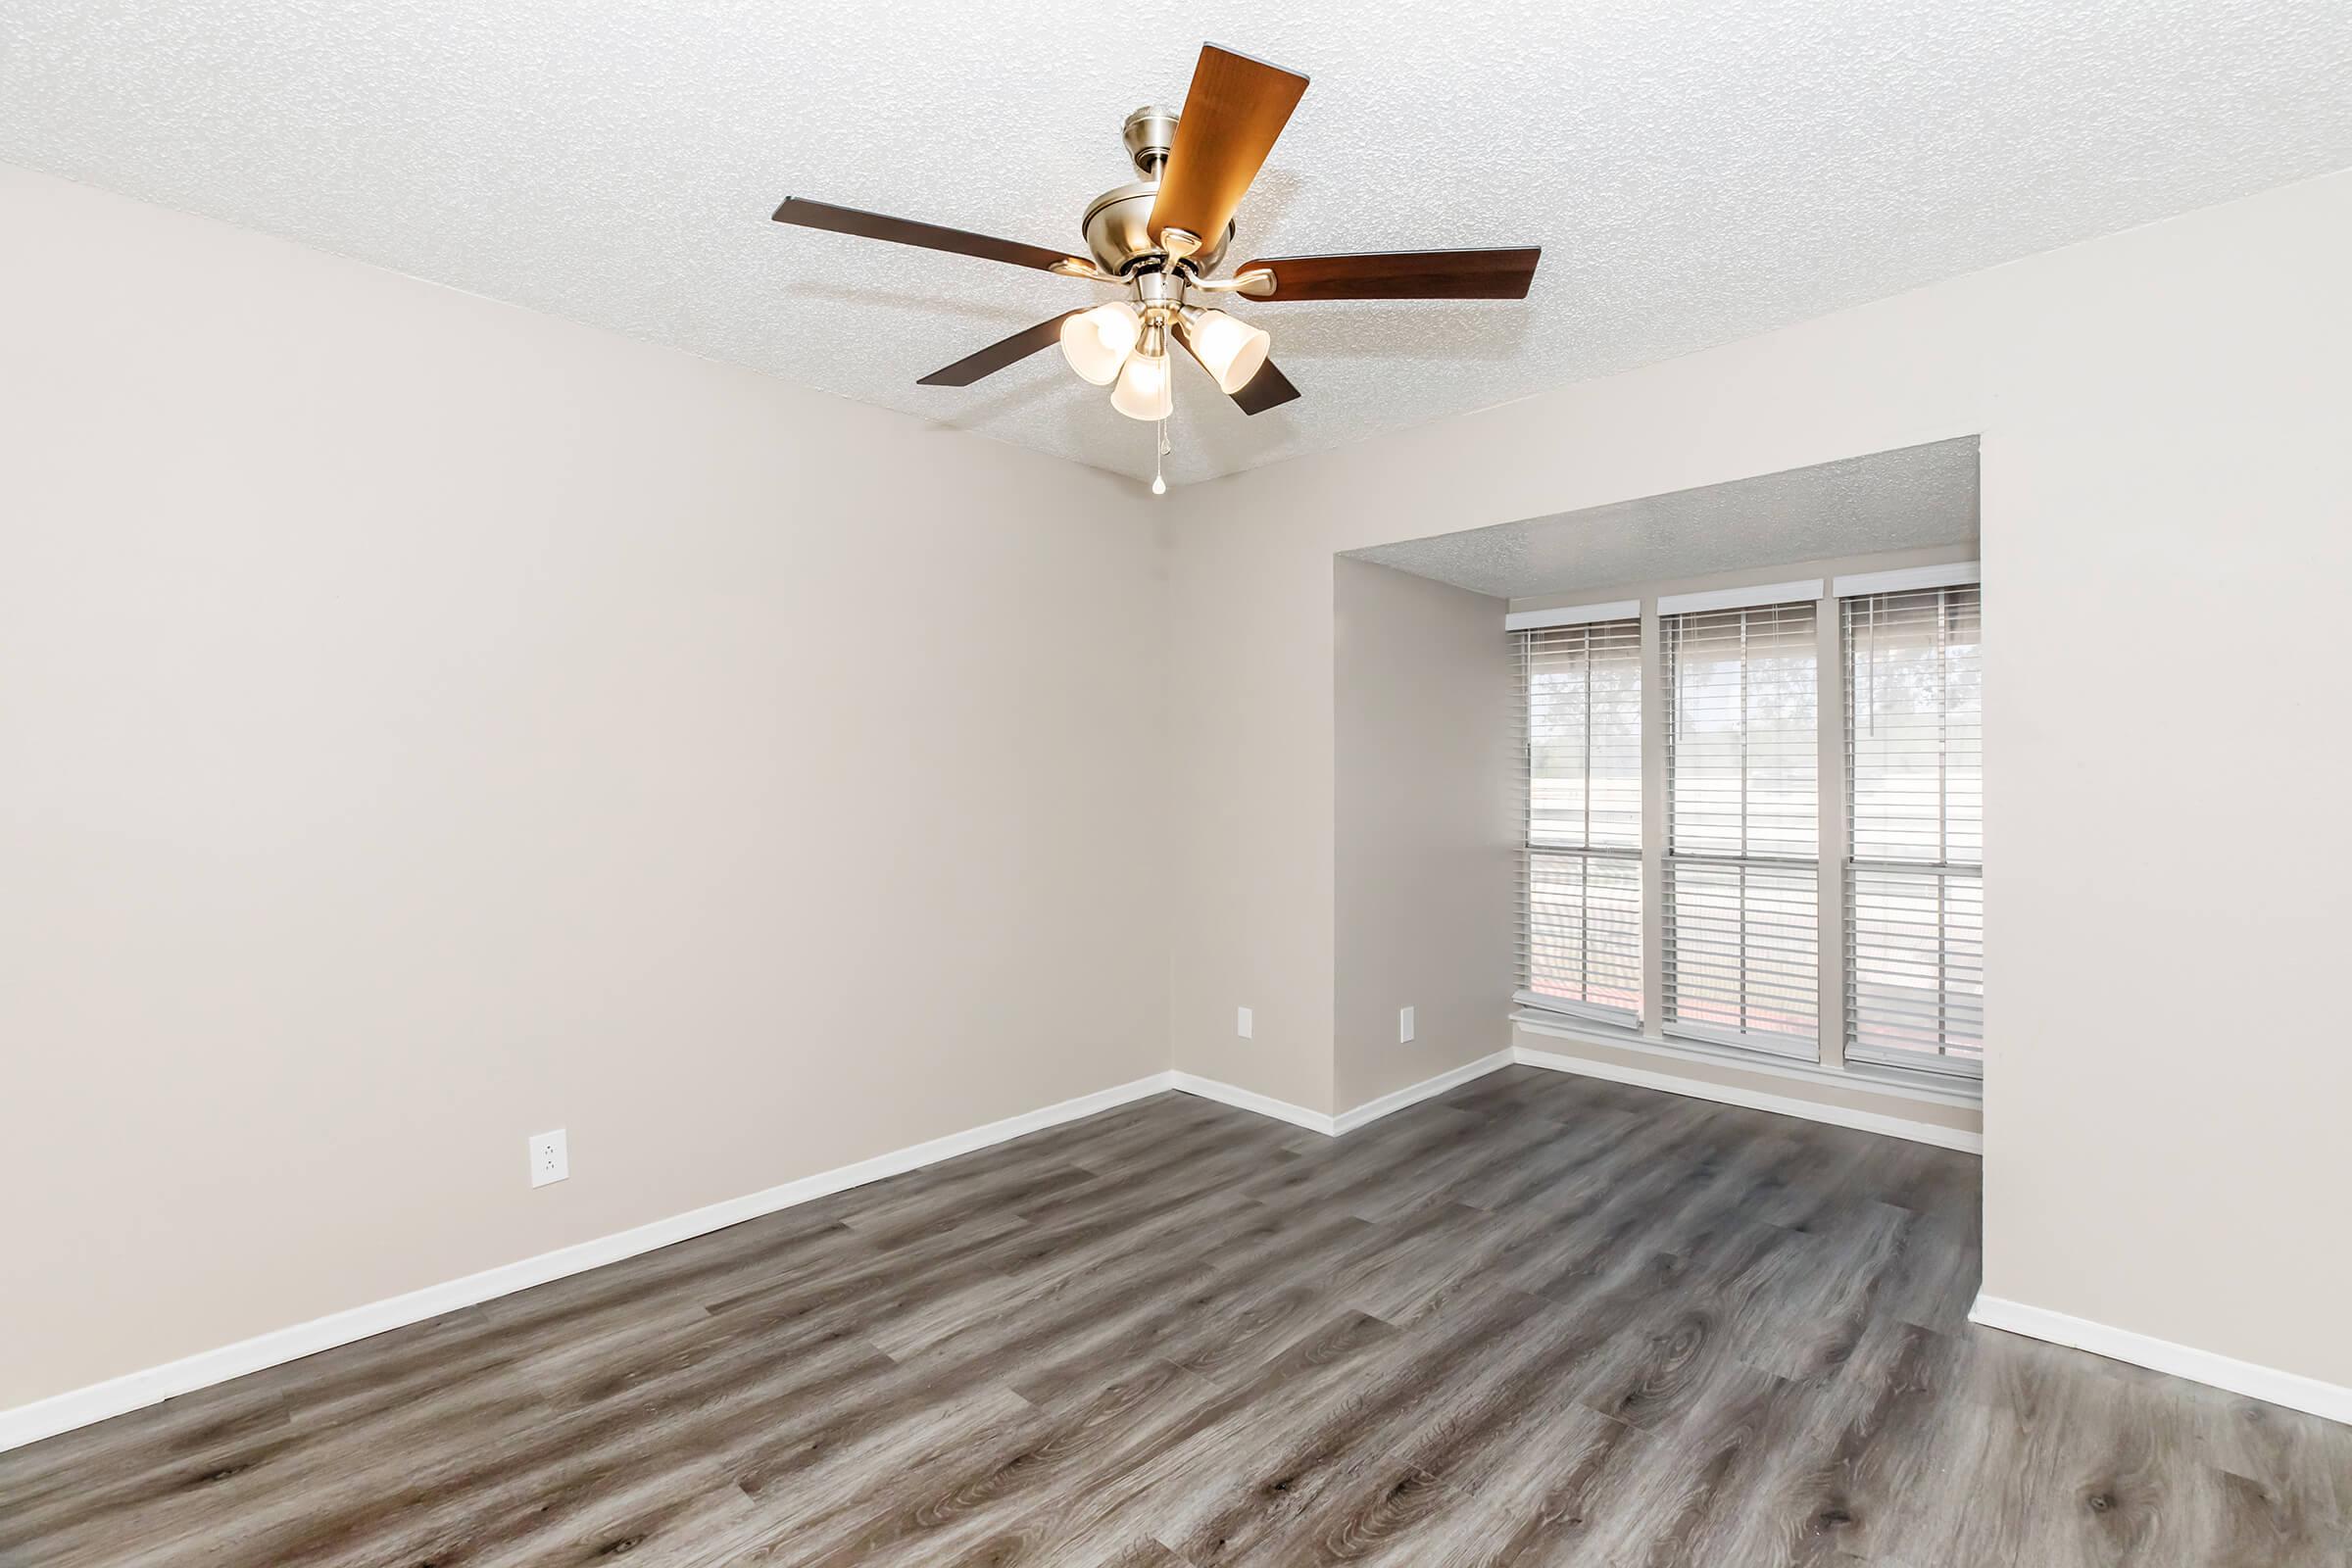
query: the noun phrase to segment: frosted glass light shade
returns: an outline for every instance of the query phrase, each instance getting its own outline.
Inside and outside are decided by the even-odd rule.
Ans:
[[[1230,395],[1243,389],[1265,364],[1270,347],[1270,334],[1218,310],[1188,311],[1189,342],[1195,354],[1215,378],[1221,390]]]
[[[1138,353],[1129,357],[1113,390],[1111,401],[1115,410],[1128,417],[1148,421],[1165,419],[1172,411],[1172,393],[1169,374],[1169,361],[1165,355],[1153,356]]]
[[[1113,302],[1075,315],[1063,321],[1059,338],[1061,350],[1070,367],[1084,379],[1098,386],[1111,384],[1135,347],[1142,330],[1138,313],[1125,302]]]

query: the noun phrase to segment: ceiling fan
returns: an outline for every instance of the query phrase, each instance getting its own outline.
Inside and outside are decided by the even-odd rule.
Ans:
[[[1128,298],[1062,314],[1013,334],[919,379],[921,385],[966,386],[1057,341],[1071,368],[1091,384],[1112,387],[1112,407],[1138,420],[1164,421],[1174,408],[1168,342],[1181,346],[1249,416],[1299,397],[1298,391],[1268,358],[1270,335],[1207,302],[1228,294],[1269,302],[1376,299],[1520,299],[1527,295],[1540,255],[1537,247],[1321,255],[1254,260],[1222,278],[1213,275],[1234,241],[1236,210],[1307,86],[1307,77],[1212,45],[1203,45],[1181,114],[1159,107],[1141,108],[1126,118],[1122,140],[1140,177],[1097,196],[1081,220],[1088,256],[794,197],[772,215],[780,222],[987,259],[1123,287]],[[1155,465],[1153,493],[1166,490]],[[1168,452],[1163,421],[1156,451]]]

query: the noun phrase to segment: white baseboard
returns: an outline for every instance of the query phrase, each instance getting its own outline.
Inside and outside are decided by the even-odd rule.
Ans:
[[[1516,1033],[1567,1040],[1571,1047],[1536,1049],[1605,1049],[1659,1062],[1658,1070],[1674,1074],[1686,1063],[1735,1070],[1746,1076],[1868,1094],[1876,1098],[1982,1108],[1983,1080],[1892,1068],[1867,1062],[1846,1062],[1838,1066],[1692,1038],[1644,1036],[1634,1030],[1578,1019],[1534,1006],[1520,1006],[1509,1015]]]
[[[1343,1135],[1368,1123],[1511,1064],[1515,1061],[1513,1052],[1507,1048],[1418,1083],[1377,1098],[1332,1118],[1334,1135]]]
[[[1263,1115],[1329,1136],[1335,1136],[1335,1118],[1326,1113],[1315,1111],[1236,1086],[1179,1070],[1168,1073],[1168,1086],[1178,1091]]]
[[[1500,1054],[1357,1107],[1341,1119],[1190,1073],[1165,1072],[604,1237],[316,1319],[0,1412],[0,1452],[225,1381],[581,1272],[1171,1090],[1185,1092],[1333,1136],[1508,1063],[1508,1054]]]
[[[1515,1061],[1603,1077],[1933,1142],[1975,1136],[1768,1096],[1754,1095],[1519,1049],[1496,1053],[1334,1116],[1180,1070],[1165,1072],[604,1237],[357,1307],[0,1412],[0,1452],[224,1381],[604,1265],[1170,1090],[1191,1094],[1337,1137]]]
[[[1170,1073],[1170,1088],[1295,1125],[1335,1138],[1512,1063],[1513,1054],[1506,1049],[1375,1099],[1336,1116],[1313,1110],[1243,1088],[1183,1071]]]
[[[340,1312],[0,1412],[0,1452],[152,1404],[168,1398],[636,1255],[833,1194],[1068,1122],[1179,1087],[1168,1072],[1158,1074],[651,1223]]]
[[[1970,1322],[2079,1349],[2352,1425],[2352,1389],[2222,1355],[2020,1302],[1980,1295],[1969,1311]]]
[[[1858,1110],[1817,1102],[1712,1083],[1669,1073],[1516,1046],[1511,1054],[1517,1063],[1588,1076],[1870,1132],[1887,1135],[1971,1153],[1983,1153],[1983,1134],[1878,1112]]]

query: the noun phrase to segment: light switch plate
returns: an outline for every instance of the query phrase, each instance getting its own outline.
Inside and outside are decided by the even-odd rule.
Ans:
[[[1239,1006],[1237,1010],[1237,1034],[1240,1038],[1249,1039],[1253,1037],[1253,1012],[1250,1006]]]
[[[1416,1023],[1414,1006],[1407,1005],[1399,1009],[1398,1020],[1398,1043],[1410,1043],[1415,1039]]]
[[[534,1188],[564,1180],[568,1175],[567,1136],[564,1129],[532,1135],[528,1140],[530,1185]]]

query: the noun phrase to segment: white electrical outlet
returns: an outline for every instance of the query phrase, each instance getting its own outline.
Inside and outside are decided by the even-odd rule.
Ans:
[[[530,1185],[534,1188],[564,1180],[568,1177],[567,1138],[564,1129],[532,1135],[527,1139]]]
[[[1237,1035],[1246,1040],[1253,1037],[1253,1012],[1250,1006],[1239,1006],[1237,1010]]]
[[[1398,1018],[1398,1043],[1411,1043],[1415,1038],[1416,1023],[1414,1006],[1407,1005],[1399,1009]]]

